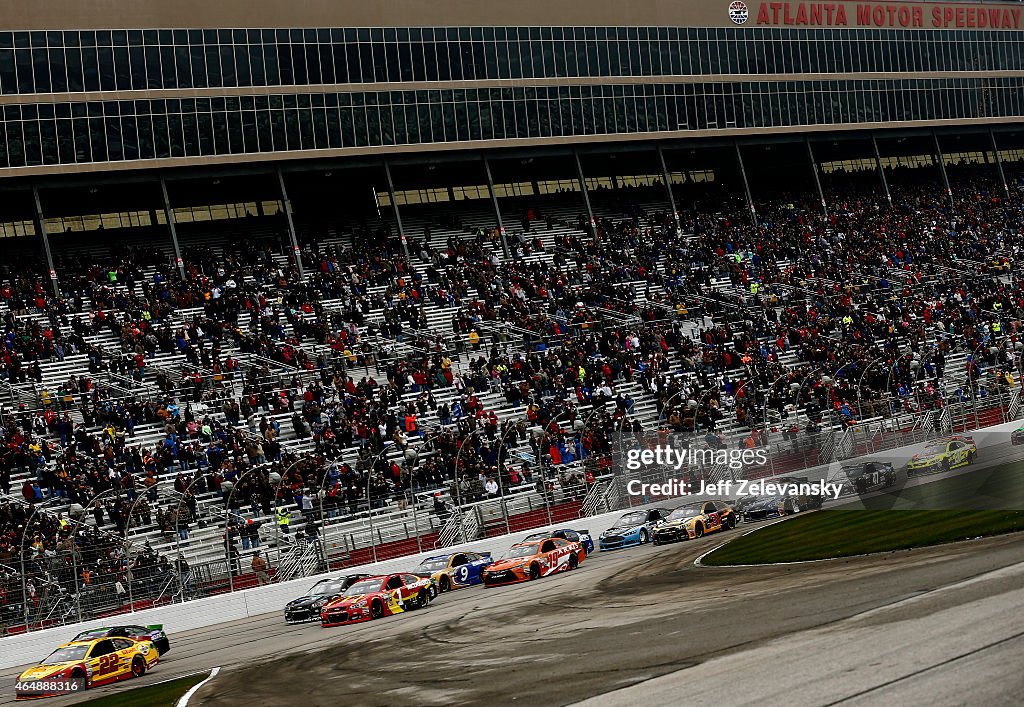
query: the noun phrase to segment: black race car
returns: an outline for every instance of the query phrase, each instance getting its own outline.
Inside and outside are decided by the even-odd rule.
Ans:
[[[161,625],[150,625],[145,627],[138,625],[121,625],[106,627],[101,627],[84,631],[74,637],[71,642],[91,641],[99,638],[114,637],[130,638],[138,641],[145,640],[151,641],[160,656],[166,655],[170,648],[169,640]]]
[[[876,461],[867,461],[862,464],[841,467],[853,491],[860,494],[880,488],[889,488],[896,482],[896,471],[891,463]]]
[[[285,620],[289,623],[296,623],[319,620],[321,607],[334,599],[344,595],[345,591],[355,583],[371,576],[367,574],[353,574],[319,581],[304,595],[288,603],[285,608]]]

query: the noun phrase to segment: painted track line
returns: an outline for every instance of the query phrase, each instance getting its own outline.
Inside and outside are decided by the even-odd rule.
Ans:
[[[207,678],[193,686],[180,698],[175,707],[186,707],[188,704],[192,696],[202,687],[219,673],[220,667],[219,666],[213,668]]]

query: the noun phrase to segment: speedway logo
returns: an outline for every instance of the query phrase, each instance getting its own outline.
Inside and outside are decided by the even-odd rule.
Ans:
[[[838,500],[844,484],[827,482],[795,483],[791,482],[785,483],[766,480],[725,480],[717,483],[707,483],[701,480],[700,487],[695,493],[716,496],[728,497],[733,495],[740,496],[822,496]]]

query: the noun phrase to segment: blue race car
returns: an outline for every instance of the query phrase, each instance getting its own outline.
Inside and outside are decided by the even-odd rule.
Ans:
[[[567,528],[533,534],[526,537],[523,542],[526,542],[551,538],[561,538],[573,542],[578,542],[584,549],[588,555],[593,553],[595,546],[592,538],[588,530],[575,530]]]
[[[602,533],[599,538],[599,548],[603,551],[647,543],[651,538],[652,526],[667,517],[672,509],[658,508],[644,510],[636,510],[625,513],[612,527]]]
[[[462,552],[452,554],[440,555],[426,558],[411,573],[424,578],[431,578],[441,592],[446,592],[450,590],[480,584],[482,580],[480,572],[494,561],[489,553]]]

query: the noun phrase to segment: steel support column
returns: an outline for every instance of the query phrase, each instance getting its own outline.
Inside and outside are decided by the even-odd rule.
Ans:
[[[504,256],[507,260],[511,257],[500,207],[495,191],[492,174],[487,156],[481,155],[485,171],[490,199],[492,203],[501,240]]]
[[[1009,199],[1010,194],[998,148],[994,134],[994,130],[990,129],[989,134],[991,144],[994,156],[995,162],[1002,185],[1007,198]]]
[[[735,153],[743,182],[747,204],[751,216],[752,222],[755,226],[759,225],[755,207],[745,169],[740,147],[738,141],[734,141],[734,145]]]
[[[671,185],[671,181],[662,146],[659,144],[657,147],[657,152],[665,186],[671,209],[675,228],[677,235],[681,234],[681,225],[678,211]]]
[[[890,208],[892,207],[892,198],[882,164],[876,138],[873,134],[871,139],[876,162],[876,165],[882,186]]]
[[[410,259],[407,240],[398,207],[389,161],[385,159],[383,162],[391,205],[402,247],[407,263],[409,263]]]
[[[947,195],[948,196],[951,208],[954,206],[953,194],[950,185],[944,161],[944,156],[936,133],[932,132],[936,156]]]
[[[43,246],[49,274],[54,295],[60,297],[59,284],[53,260],[51,248],[45,226],[45,219],[42,207],[41,198],[37,187],[33,185],[32,190],[34,209],[35,227],[37,232],[40,236]]]
[[[576,168],[580,188],[589,220],[591,234],[597,243],[597,230],[596,221],[592,210],[584,174],[578,153],[574,148],[573,155]]]
[[[820,201],[824,216],[828,218],[829,214],[820,178],[818,164],[816,161],[809,138],[805,138],[805,143],[808,155],[812,168],[812,172],[816,186],[819,195]]]
[[[285,212],[289,235],[300,281],[305,281],[305,276],[304,267],[302,263],[301,252],[297,239],[294,223],[292,207],[286,187],[282,171],[279,167],[276,172]]]
[[[169,230],[174,251],[176,267],[183,282],[185,281],[186,276],[176,231],[176,223],[170,201],[165,179],[160,176],[159,180],[165,217]]]

